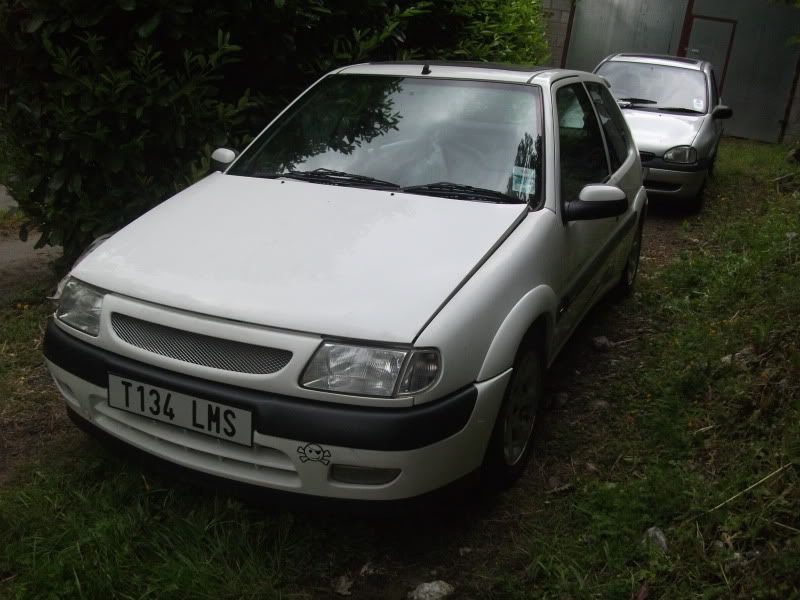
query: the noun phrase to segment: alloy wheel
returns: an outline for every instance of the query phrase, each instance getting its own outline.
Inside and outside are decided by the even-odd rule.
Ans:
[[[511,385],[503,419],[503,453],[506,464],[512,466],[518,463],[525,454],[535,423],[541,389],[542,368],[538,360],[529,360],[519,365],[518,371],[512,379]]]

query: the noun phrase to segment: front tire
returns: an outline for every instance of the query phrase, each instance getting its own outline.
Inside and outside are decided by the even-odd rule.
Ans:
[[[704,206],[707,184],[710,177],[710,172],[707,172],[700,188],[694,196],[685,200],[684,204],[687,211],[691,214],[696,214],[701,212]]]
[[[493,489],[504,489],[509,487],[521,477],[534,452],[532,440],[535,428],[537,414],[543,403],[545,363],[540,349],[535,344],[524,344],[516,357],[511,378],[508,384],[503,402],[500,408],[486,453],[483,466],[483,477],[488,486]]]

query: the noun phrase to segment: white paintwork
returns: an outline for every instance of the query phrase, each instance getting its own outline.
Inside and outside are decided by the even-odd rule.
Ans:
[[[226,148],[218,148],[213,151],[211,155],[211,159],[220,163],[226,165],[230,163],[236,158],[236,154],[233,150]]]
[[[435,489],[480,466],[522,337],[540,319],[545,328],[544,353],[549,364],[591,306],[619,280],[636,228],[619,237],[624,222],[639,219],[647,204],[638,154],[632,146],[621,168],[605,182],[624,191],[630,201],[625,214],[613,219],[566,223],[561,215],[558,123],[554,113],[554,94],[560,86],[603,79],[575,71],[551,70],[526,72],[431,65],[435,76],[486,79],[538,86],[542,89],[544,125],[544,207],[536,211],[520,205],[499,205],[354,188],[213,174],[150,212],[110,238],[76,266],[72,275],[111,292],[105,299],[98,338],[92,338],[58,323],[62,330],[111,352],[171,371],[236,386],[321,401],[382,407],[425,404],[471,384],[478,389],[478,403],[466,427],[447,439],[410,452],[379,452],[327,446],[336,461],[348,465],[399,468],[404,472],[395,482],[380,486],[354,486],[332,482],[319,464],[298,462],[296,447],[315,440],[288,440],[254,433],[261,465],[257,471],[246,465],[256,459],[245,449],[222,444],[208,455],[181,447],[178,438],[209,453],[209,446],[161,427],[141,434],[152,424],[107,407],[106,392],[49,363],[50,369],[69,405],[101,429],[155,455],[201,471],[259,485],[320,496],[384,500],[410,497]],[[440,349],[442,374],[434,386],[417,396],[388,399],[356,397],[304,389],[297,385],[303,369],[325,335]],[[110,313],[115,311],[187,331],[291,350],[294,357],[284,369],[271,375],[251,375],[212,369],[160,356],[124,343],[110,328]],[[417,76],[421,65],[357,65],[341,71]],[[564,294],[589,273],[587,284],[563,311]],[[615,235],[621,241],[607,256],[601,251]],[[224,463],[213,458],[214,451],[231,459]]]
[[[585,186],[581,191],[579,195],[579,200],[586,202],[602,202],[623,200],[627,197],[624,191],[615,186],[599,184]]]
[[[684,58],[676,60],[667,56],[644,55],[626,54],[620,54],[615,57],[621,61],[666,66],[691,70],[702,70],[702,65],[700,61],[687,62]]]
[[[103,289],[165,306],[248,323],[332,336],[410,344],[426,321],[526,209],[524,205],[503,205],[308,183],[213,174],[149,212],[113,236],[77,266],[72,275]]]
[[[623,108],[623,112],[639,149],[643,151],[653,152],[658,156],[663,156],[664,152],[676,146],[687,145],[691,146],[705,122],[711,116],[703,115],[690,115],[662,113]]]
[[[489,65],[485,67],[461,66],[457,64],[444,65],[429,62],[430,73],[425,76],[431,78],[466,79],[493,81],[503,81],[517,83],[527,83],[534,74],[541,70],[534,67],[530,69],[502,69],[494,68]],[[417,63],[400,63],[396,64],[378,63],[367,63],[345,67],[339,70],[339,73],[352,74],[368,74],[406,76],[421,76],[424,64],[424,60]]]

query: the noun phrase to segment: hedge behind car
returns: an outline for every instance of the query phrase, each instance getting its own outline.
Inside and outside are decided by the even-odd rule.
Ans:
[[[33,227],[42,235],[36,245],[62,245],[66,266],[97,236],[120,227],[206,173],[210,149],[217,146],[244,147],[246,132],[258,129],[294,95],[321,73],[343,63],[420,56],[535,63],[546,56],[538,1],[454,0],[427,2],[357,0],[343,4],[326,0],[235,0],[198,3],[187,0],[0,0],[0,109],[0,128],[8,139],[8,186],[28,219],[19,235],[25,239]]]

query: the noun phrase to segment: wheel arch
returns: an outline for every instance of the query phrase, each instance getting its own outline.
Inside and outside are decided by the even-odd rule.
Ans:
[[[478,375],[478,381],[490,378],[512,367],[519,348],[528,340],[535,339],[542,345],[543,358],[546,364],[550,363],[555,327],[555,318],[557,307],[557,298],[552,289],[547,286],[538,286],[523,296],[508,314],[498,329],[490,345]]]

